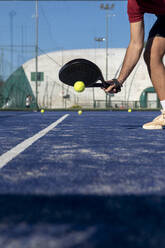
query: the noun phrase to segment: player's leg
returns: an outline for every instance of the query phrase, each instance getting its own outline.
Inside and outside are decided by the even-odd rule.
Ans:
[[[149,40],[147,45],[146,49],[150,49],[145,51],[144,55],[148,70],[151,80],[156,91],[158,95],[160,101],[165,100],[165,67],[163,63],[163,57],[165,53],[165,38],[163,37],[158,37],[158,36],[154,38]]]
[[[151,80],[160,100],[162,107],[162,115],[161,115],[156,118],[151,122],[143,125],[143,128],[148,129],[157,129],[162,128],[165,124],[165,67],[163,63],[163,57],[165,53],[165,18],[161,18],[160,20],[159,17],[157,21],[151,30],[149,36],[149,38],[147,42],[144,54],[144,59],[146,63]]]

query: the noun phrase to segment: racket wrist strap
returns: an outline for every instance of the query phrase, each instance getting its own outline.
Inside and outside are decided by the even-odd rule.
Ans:
[[[115,85],[116,91],[119,92],[121,91],[122,83],[120,83],[117,79],[113,78],[115,79],[112,79],[112,81]]]

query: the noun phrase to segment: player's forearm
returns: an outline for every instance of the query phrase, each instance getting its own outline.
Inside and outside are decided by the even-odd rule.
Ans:
[[[124,82],[131,73],[134,68],[136,65],[139,59],[143,49],[143,44],[140,44],[138,45],[131,41],[127,49],[126,53],[121,70],[118,78],[117,78],[119,82],[124,83]]]

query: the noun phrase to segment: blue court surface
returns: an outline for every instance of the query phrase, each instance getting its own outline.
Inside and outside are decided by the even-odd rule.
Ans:
[[[117,247],[126,248],[147,247],[152,248],[165,247],[165,130],[144,130],[140,127],[146,122],[150,121],[160,113],[158,112],[130,112],[123,111],[83,112],[82,116],[74,112],[60,112],[46,112],[42,114],[38,112],[0,112],[0,226],[0,247],[5,248],[92,248]]]

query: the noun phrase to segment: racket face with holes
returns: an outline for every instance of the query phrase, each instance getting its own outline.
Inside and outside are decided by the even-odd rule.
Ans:
[[[59,73],[59,79],[64,83],[71,86],[74,86],[74,83],[78,81],[83,81],[85,85],[85,87],[103,87],[104,85],[104,78],[103,78],[101,70],[99,69],[97,65],[90,61],[85,59],[74,59],[65,64],[60,70]],[[100,80],[103,83],[98,83],[96,82]]]

